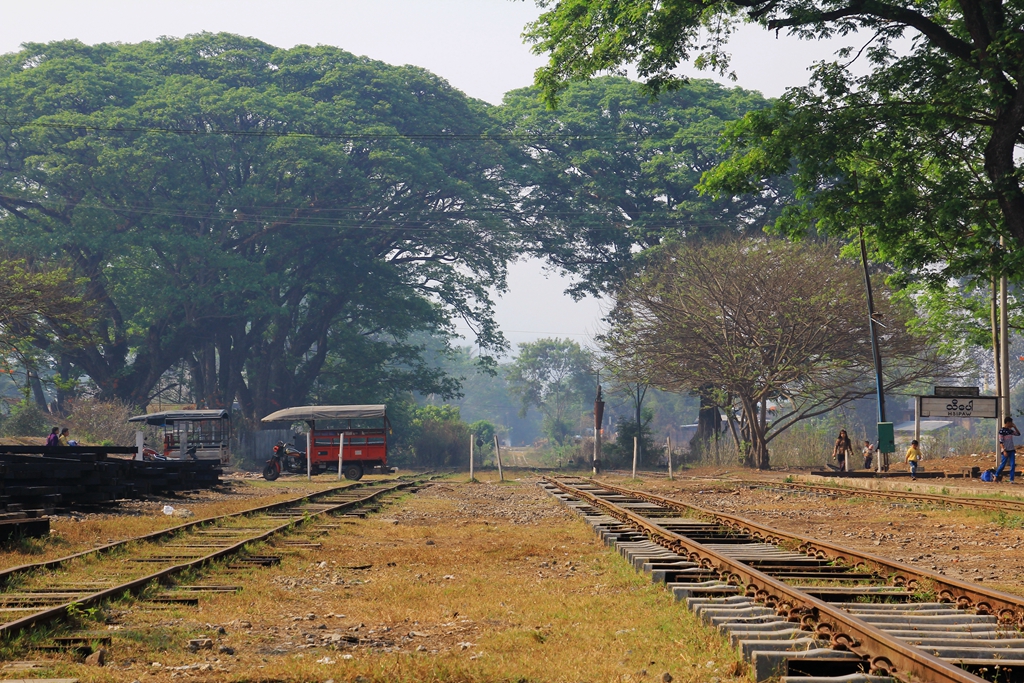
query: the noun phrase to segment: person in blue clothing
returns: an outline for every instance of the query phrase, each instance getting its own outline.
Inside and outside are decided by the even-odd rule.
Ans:
[[[1008,416],[1004,419],[1004,423],[1003,427],[999,429],[998,434],[999,445],[1002,456],[1000,463],[995,473],[995,479],[997,482],[1002,480],[1002,474],[1005,467],[1009,466],[1009,479],[1010,483],[1014,483],[1015,471],[1015,445],[1014,436],[1020,437],[1021,433],[1015,425],[1012,418]]]

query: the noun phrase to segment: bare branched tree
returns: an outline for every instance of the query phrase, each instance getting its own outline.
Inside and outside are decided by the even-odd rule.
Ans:
[[[822,414],[875,392],[871,347],[862,275],[855,264],[840,257],[836,245],[740,240],[724,243],[664,247],[619,293],[609,332],[601,338],[606,354],[632,368],[640,361],[653,386],[672,391],[689,390],[708,395],[731,416],[738,406],[742,416],[738,424],[729,422],[747,464],[763,469],[769,468],[769,442],[797,422]],[[923,381],[948,376],[949,368],[928,343],[906,331],[907,315],[890,301],[883,286],[876,295],[876,307],[885,326],[880,342],[886,368],[885,390],[892,391]]]

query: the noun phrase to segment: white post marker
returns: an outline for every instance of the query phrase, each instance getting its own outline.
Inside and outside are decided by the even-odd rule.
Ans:
[[[667,438],[668,468],[668,476],[669,480],[673,480],[672,450],[671,442],[671,438],[669,435]]]
[[[475,435],[471,434],[470,437],[469,464],[469,477],[470,481],[474,481],[474,449]]]
[[[309,422],[309,430],[307,434],[306,465],[307,463],[307,480],[311,481],[311,453],[313,445],[313,433],[315,422]]]
[[[638,438],[634,437],[633,459],[632,468],[632,478],[636,480],[637,474],[637,468],[638,446]]]
[[[338,478],[339,482],[342,478],[343,464],[343,452],[345,440],[346,433],[341,431],[340,438],[339,446],[338,467]]]
[[[920,442],[921,434],[920,435],[921,427],[921,405],[922,401],[921,397],[916,397],[915,404],[915,416],[914,439]]]
[[[137,453],[135,459],[139,461],[143,461],[144,439],[144,431],[136,431],[136,445]]]
[[[504,482],[503,474],[501,457],[500,450],[497,434],[494,437],[495,450],[497,463],[499,474],[500,481]]]

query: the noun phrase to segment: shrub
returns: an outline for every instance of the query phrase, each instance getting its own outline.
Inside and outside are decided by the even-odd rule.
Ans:
[[[77,441],[97,444],[121,446],[133,446],[135,442],[135,431],[141,428],[134,423],[128,423],[127,420],[139,411],[127,404],[119,402],[106,402],[93,399],[76,399],[71,405],[71,414],[65,419],[61,421],[70,429],[71,437]]]
[[[416,434],[413,444],[416,465],[424,467],[468,467],[470,427],[461,420],[458,407],[448,405],[438,406],[429,405],[417,409],[413,422]]]
[[[46,437],[50,431],[52,418],[41,410],[33,403],[26,400],[15,405],[8,416],[4,419],[0,428],[0,435],[14,437]]]

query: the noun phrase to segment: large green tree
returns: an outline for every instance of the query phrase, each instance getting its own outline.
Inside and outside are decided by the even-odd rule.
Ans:
[[[556,0],[540,2],[547,10],[527,31],[537,50],[550,54],[549,64],[537,72],[537,81],[550,102],[573,81],[633,63],[652,93],[668,91],[683,81],[674,70],[684,61],[723,71],[728,68],[727,40],[737,21],[743,20],[809,40],[855,34],[864,46],[820,67],[812,87],[791,92],[769,115],[751,115],[751,149],[743,160],[749,178],[759,182],[799,161],[798,187],[812,218],[840,227],[856,223],[877,228],[880,242],[902,261],[941,262],[941,254],[952,252],[957,266],[976,271],[1007,255],[1012,259],[1024,243],[1024,183],[1019,145],[1024,137],[1024,6],[1008,0],[715,0],[699,3],[642,0]],[[853,76],[848,65],[857,58],[870,61],[867,76]],[[1011,249],[1001,250],[992,246],[1000,234],[1009,241]],[[909,49],[895,44],[900,38],[912,38]]]
[[[520,189],[519,208],[541,257],[578,278],[571,291],[575,295],[604,293],[616,289],[637,250],[659,244],[665,238],[758,233],[777,216],[780,199],[789,195],[788,181],[773,176],[759,194],[715,197],[700,194],[697,187],[703,174],[726,158],[720,151],[720,137],[726,124],[769,105],[759,94],[737,88],[727,88],[708,80],[695,80],[680,89],[652,101],[636,82],[620,77],[602,77],[586,82],[569,84],[553,110],[543,104],[535,87],[511,91],[495,113],[519,154],[504,172]]]
[[[497,173],[504,157],[500,147],[484,138],[491,124],[485,109],[421,68],[387,66],[331,47],[279,49],[258,41],[221,33],[131,45],[33,44],[0,59],[0,241],[16,252],[67,260],[87,283],[87,299],[102,311],[97,326],[88,330],[98,342],[63,352],[62,362],[95,382],[102,396],[146,405],[165,371],[185,361],[198,400],[224,406],[237,397],[249,418],[304,400],[324,367],[342,368],[344,356],[365,358],[367,349],[391,341],[403,346],[397,357],[417,352],[409,336],[426,332],[449,337],[456,317],[471,323],[483,348],[500,348],[503,342],[492,321],[488,287],[501,290],[516,238],[503,207],[509,205]],[[450,392],[451,387],[419,373],[425,389]]]

